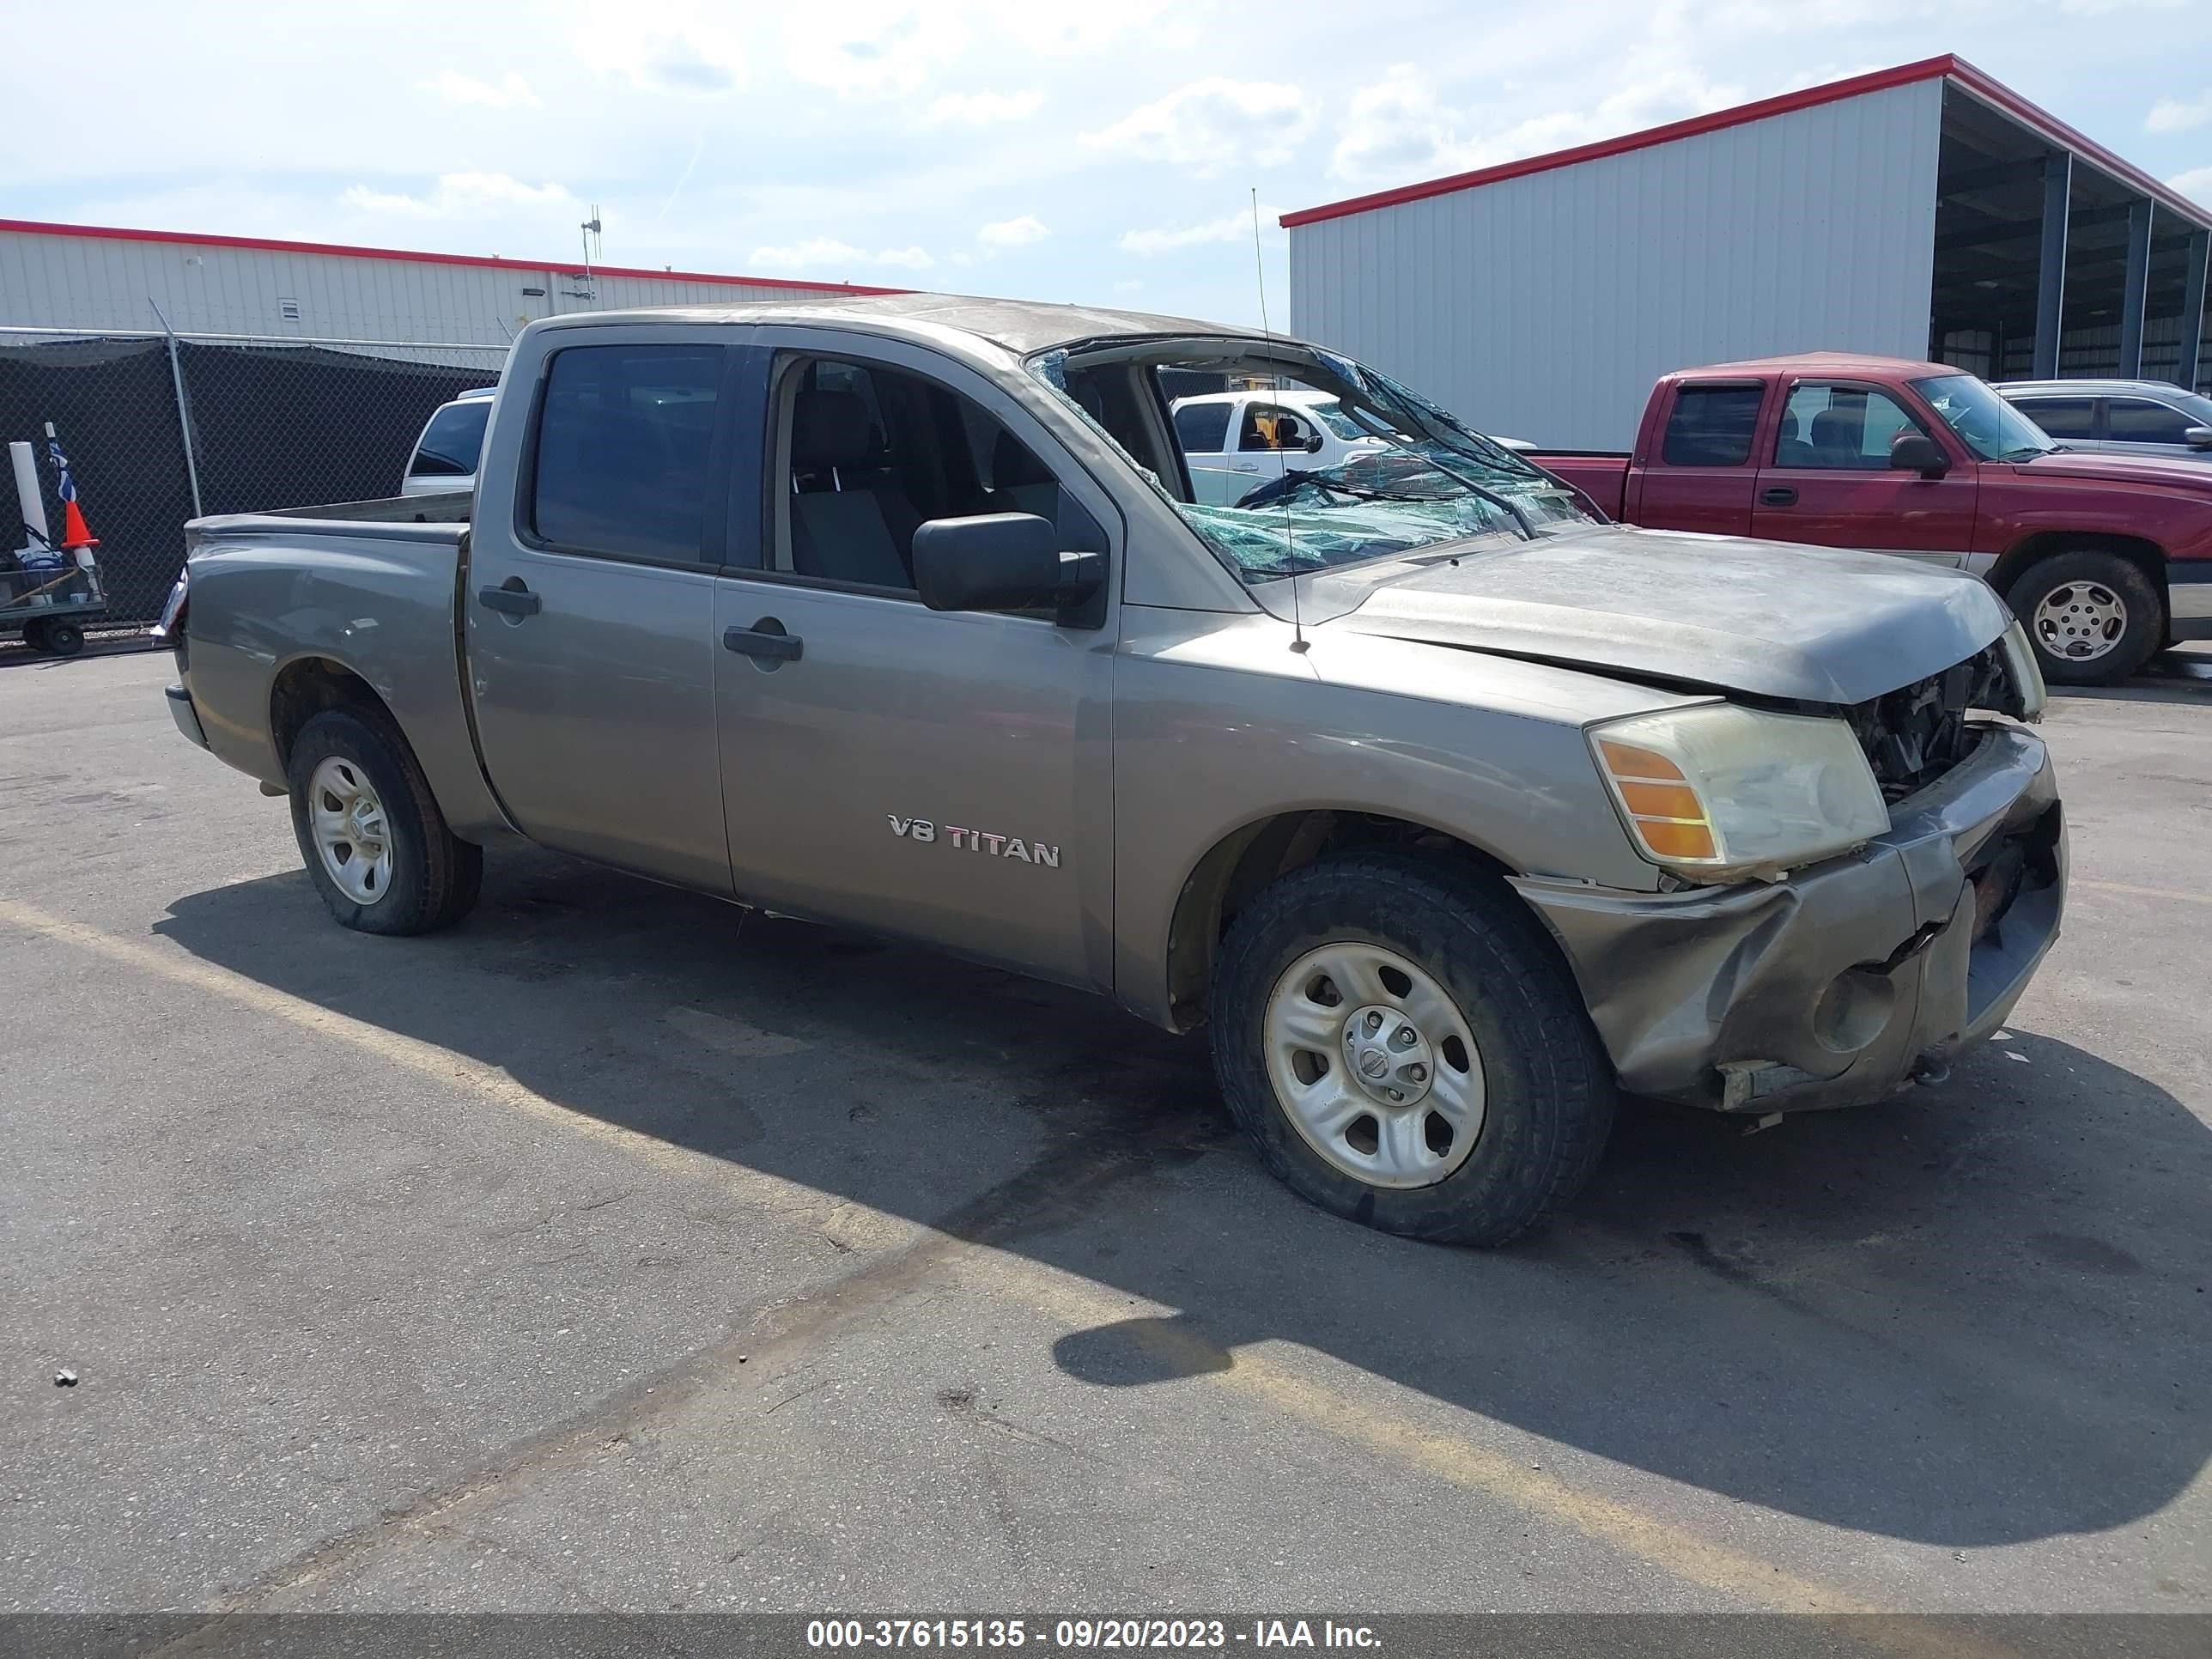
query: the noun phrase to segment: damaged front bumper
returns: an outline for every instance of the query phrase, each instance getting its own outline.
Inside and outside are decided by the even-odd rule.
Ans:
[[[2059,932],[2068,867],[2063,820],[2045,744],[2025,728],[1990,725],[1973,752],[1937,782],[1892,809],[1892,831],[1861,849],[1771,884],[1641,896],[1528,878],[1513,884],[1562,942],[1625,1091],[1717,1109],[1763,1113],[1857,1104],[1881,1098],[1916,1077],[1933,1077],[2001,1025]]]

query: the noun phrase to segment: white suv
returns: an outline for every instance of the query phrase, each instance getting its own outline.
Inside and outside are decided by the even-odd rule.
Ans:
[[[2008,383],[1996,389],[2051,437],[2069,448],[2140,457],[2212,461],[2212,398],[2162,381],[2085,379]]]
[[[403,496],[473,490],[478,459],[496,386],[468,389],[433,412],[417,441],[398,492]]]

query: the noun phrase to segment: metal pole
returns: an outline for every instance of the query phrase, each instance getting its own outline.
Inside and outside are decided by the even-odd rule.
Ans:
[[[149,301],[161,325],[166,340],[175,399],[180,423],[180,433],[194,518],[204,516],[195,456],[195,444],[187,396],[181,371],[178,338],[165,316],[149,296]]]
[[[2047,157],[2044,166],[2045,199],[2042,216],[2036,324],[2032,378],[2046,380],[2058,377],[2063,319],[2072,160],[2070,153],[2062,152]]]
[[[2122,314],[2118,375],[2122,379],[2141,379],[2142,358],[2148,288],[2148,270],[2154,204],[2147,198],[2130,204]]]
[[[2199,229],[2190,237],[2180,333],[2181,350],[2179,368],[2179,385],[2189,391],[2198,389],[2207,298],[2208,256],[2212,256],[2212,230]]]

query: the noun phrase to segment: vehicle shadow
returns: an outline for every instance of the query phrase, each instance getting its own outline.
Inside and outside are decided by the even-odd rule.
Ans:
[[[2021,1031],[1965,1064],[1946,1090],[1746,1134],[1735,1121],[1632,1104],[1589,1192],[1544,1231],[1504,1251],[1453,1250],[1388,1238],[1319,1214],[1267,1179],[1226,1121],[1200,1044],[1152,1030],[1096,1000],[921,951],[757,915],[530,850],[495,859],[478,913],[453,933],[403,942],[345,934],[328,922],[302,875],[270,878],[181,897],[156,930],[205,960],[345,1015],[494,1065],[562,1107],[1051,1265],[1178,1311],[1062,1337],[1053,1358],[1078,1378],[1120,1388],[1233,1364],[1249,1344],[1293,1342],[1500,1423],[1723,1496],[1842,1527],[1950,1547],[2008,1543],[2137,1522],[2176,1498],[2212,1453],[2212,1238],[2202,1199],[2212,1173],[2212,1133],[2154,1085],[2069,1045]],[[1027,1126],[1009,1166],[977,1154],[985,1119]],[[738,1038],[703,1049],[682,1028],[704,1015]]]

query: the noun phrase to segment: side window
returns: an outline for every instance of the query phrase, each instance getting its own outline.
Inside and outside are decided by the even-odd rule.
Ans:
[[[1668,466],[1737,466],[1747,465],[1765,388],[1760,384],[1740,385],[1685,385],[1678,387],[1662,439],[1662,459]]]
[[[1180,447],[1186,453],[1212,454],[1224,452],[1231,405],[1224,402],[1209,403],[1186,403],[1174,411],[1174,422]]]
[[[772,568],[797,575],[882,590],[913,592],[912,542],[916,528],[932,520],[1011,512],[1030,513],[1066,526],[1063,493],[1049,469],[981,404],[934,380],[888,366],[814,357],[791,358],[777,382],[779,481]]]
[[[2148,399],[2113,398],[2108,403],[2108,435],[2112,441],[2180,446],[2186,442],[2185,433],[2194,422],[2183,413]]]
[[[718,347],[684,345],[574,346],[560,351],[551,360],[533,451],[530,523],[538,539],[567,550],[671,561],[700,561],[708,456],[724,352]]]
[[[1240,432],[1238,449],[1246,452],[1267,452],[1303,449],[1307,442],[1308,429],[1297,414],[1278,406],[1256,403],[1247,405]]]
[[[1778,466],[1874,471],[1888,470],[1890,441],[1901,431],[1922,429],[1894,399],[1878,390],[1813,383],[1795,386],[1787,403],[1777,442]]]
[[[410,468],[410,477],[450,477],[471,475],[477,470],[491,403],[488,398],[448,404],[437,410],[428,422]]]
[[[2095,400],[2089,398],[2051,398],[2020,400],[2016,406],[2050,437],[2062,441],[2074,440],[2085,441],[2094,439]]]

